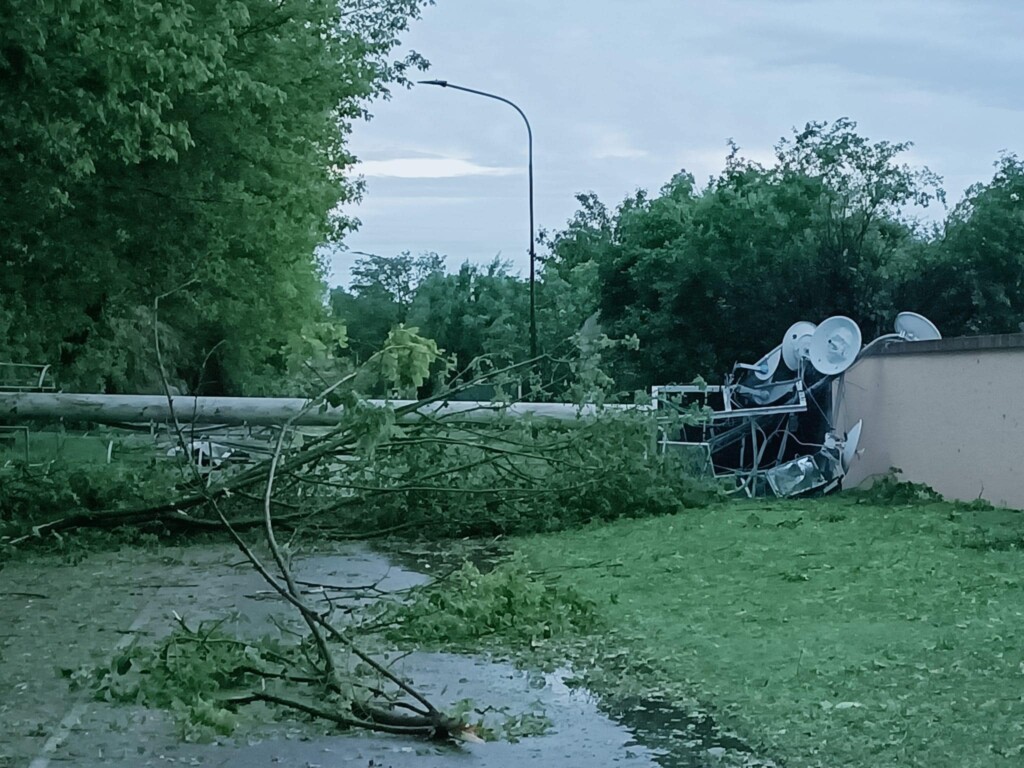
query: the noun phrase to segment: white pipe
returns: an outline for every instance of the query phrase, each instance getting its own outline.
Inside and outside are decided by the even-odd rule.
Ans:
[[[28,420],[63,420],[100,423],[124,423],[171,422],[172,409],[164,395],[114,395],[20,392],[16,393],[0,393],[0,419],[15,421]],[[200,397],[175,395],[173,399],[173,414],[180,423],[268,426],[281,424],[301,413],[294,423],[298,426],[335,426],[342,420],[343,407],[309,407],[311,401],[299,398],[233,397]],[[515,417],[531,416],[570,422],[605,410],[616,411],[649,412],[650,406],[620,405],[595,406],[560,403],[517,403],[506,405],[475,401],[438,401],[404,417],[408,422],[427,416],[477,422],[491,421],[505,414]],[[408,400],[371,400],[366,402],[375,407],[390,406],[396,408],[415,404]]]

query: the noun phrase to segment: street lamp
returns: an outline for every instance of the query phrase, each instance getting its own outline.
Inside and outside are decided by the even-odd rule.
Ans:
[[[523,120],[526,126],[528,138],[528,172],[529,194],[530,246],[529,250],[530,264],[529,280],[530,302],[530,349],[531,358],[537,358],[537,334],[535,308],[535,263],[536,259],[535,250],[534,225],[532,129],[526,115],[518,105],[503,97],[487,92],[452,84],[444,80],[425,80],[418,83],[454,89],[490,98],[507,104],[516,110]]]

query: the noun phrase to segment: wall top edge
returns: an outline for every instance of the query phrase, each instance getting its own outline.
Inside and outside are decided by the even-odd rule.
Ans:
[[[880,344],[868,351],[866,356],[914,355],[920,354],[972,352],[992,350],[1024,350],[1024,333],[1011,333],[945,338],[937,340],[908,342],[896,341]]]

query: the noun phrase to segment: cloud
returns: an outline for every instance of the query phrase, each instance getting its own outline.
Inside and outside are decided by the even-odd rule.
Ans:
[[[584,133],[589,137],[591,145],[590,152],[595,159],[635,159],[647,156],[647,151],[634,146],[626,132],[616,129],[603,126],[589,126],[584,129]]]
[[[480,165],[464,159],[431,157],[406,157],[383,160],[372,160],[363,162],[357,165],[356,172],[368,177],[413,178],[419,179],[428,178],[450,178],[470,176],[503,176],[521,173],[523,169]]]
[[[595,149],[594,154],[595,159],[634,159],[644,157],[648,155],[647,151],[631,146],[625,143],[609,142],[600,143]]]

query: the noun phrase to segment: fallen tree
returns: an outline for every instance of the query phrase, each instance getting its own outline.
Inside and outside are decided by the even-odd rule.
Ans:
[[[419,386],[439,355],[433,344],[401,329],[365,366],[323,389],[280,425],[269,457],[253,465],[204,475],[188,460],[191,422],[167,388],[165,405],[179,443],[182,472],[171,496],[148,504],[78,511],[29,524],[5,537],[10,547],[84,527],[148,526],[224,530],[276,594],[299,614],[308,632],[290,652],[255,650],[244,658],[217,659],[228,667],[214,676],[235,684],[208,694],[217,713],[259,702],[347,726],[435,737],[474,738],[463,721],[445,714],[407,682],[358,646],[352,628],[341,629],[331,621],[332,605],[317,609],[308,604],[288,565],[294,551],[278,543],[276,530],[283,524],[294,530],[345,538],[399,531],[443,535],[551,529],[590,519],[671,511],[707,498],[706,490],[662,462],[651,450],[651,421],[641,412],[594,408],[566,420],[515,412],[513,403],[488,403],[476,409],[446,409],[442,406],[459,390],[486,382],[499,388],[525,375],[537,361],[493,370],[480,360],[477,375],[465,376],[436,396],[415,401],[376,404],[358,394],[370,378],[382,377],[391,386],[406,388]],[[291,439],[298,425],[309,413],[333,410],[337,425],[300,443]],[[202,657],[210,632],[180,623],[173,642],[192,648],[183,664]],[[259,528],[272,562],[263,562],[243,533]],[[489,414],[483,424],[471,416],[478,410]],[[571,361],[562,376],[575,373]]]

